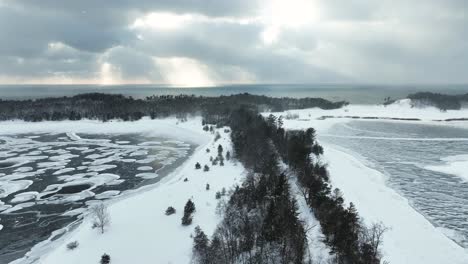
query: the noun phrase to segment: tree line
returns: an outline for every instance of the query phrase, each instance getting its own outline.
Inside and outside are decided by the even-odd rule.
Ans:
[[[327,109],[338,108],[348,103],[344,102],[332,102],[319,98],[274,98],[265,96],[253,95],[246,93],[226,96],[212,97],[189,95],[171,95],[151,96],[141,99],[137,99],[117,94],[90,93],[67,97],[46,98],[30,100],[0,100],[0,120],[18,119],[27,121],[95,119],[105,121],[112,119],[121,119],[125,121],[139,120],[144,116],[148,116],[154,119],[173,116],[184,118],[188,115],[200,114],[207,117],[207,122],[218,123],[233,110],[242,106],[261,111],[281,111],[289,109],[298,109],[316,107]]]
[[[297,176],[301,191],[311,210],[319,221],[325,238],[325,243],[330,247],[336,263],[378,264],[381,258],[379,249],[385,228],[381,225],[375,225],[369,228],[364,225],[353,204],[346,206],[339,190],[331,186],[326,167],[315,159],[323,153],[323,149],[315,140],[315,130],[311,128],[305,131],[286,131],[282,126],[282,120],[270,115],[267,119],[249,108],[241,108],[232,112],[228,117],[235,156],[250,172],[241,186],[235,188],[223,209],[224,218],[210,239],[200,228],[196,228],[193,249],[195,262],[204,264],[217,263],[311,263],[310,253],[307,249],[306,227],[299,217],[297,202],[291,192],[288,180],[278,163],[283,160]]]
[[[408,95],[409,99],[413,100],[413,103],[418,103],[418,104],[435,106],[436,107],[443,111],[450,110],[457,110],[461,109],[463,105],[468,103],[468,94],[453,95],[449,95],[437,93],[427,92],[420,92]]]
[[[250,172],[241,186],[237,186],[232,192],[229,199],[225,204],[221,203],[223,219],[216,229],[212,237],[208,238],[200,228],[195,229],[193,254],[196,262],[205,264],[218,263],[302,263],[306,254],[307,242],[306,232],[303,224],[298,217],[298,210],[297,203],[290,191],[289,184],[285,174],[281,173],[278,161],[279,157],[271,140],[269,128],[260,115],[254,115],[250,109],[242,108],[241,110],[233,111],[229,118],[235,156]]]
[[[323,154],[323,148],[316,142],[315,131],[312,127],[306,130],[284,132],[280,129],[276,140],[274,140],[283,159],[295,173],[299,183],[302,195],[303,195],[311,210],[319,221],[325,238],[325,243],[330,247],[331,251],[336,257],[336,263],[376,264],[380,263],[380,248],[385,227],[380,224],[375,224],[368,228],[362,221],[356,209],[352,203],[346,206],[340,190],[333,188],[329,181],[329,176],[325,165],[321,164],[317,158]],[[275,117],[271,116],[267,120],[274,125]]]

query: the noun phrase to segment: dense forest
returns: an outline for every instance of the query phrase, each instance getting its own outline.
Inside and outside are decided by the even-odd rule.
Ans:
[[[66,120],[94,119],[106,121],[112,119],[121,119],[127,121],[137,120],[145,116],[153,118],[158,118],[176,115],[182,117],[192,114],[200,114],[211,117],[210,122],[218,122],[221,117],[227,115],[234,109],[244,106],[261,111],[283,111],[289,109],[298,109],[316,107],[327,109],[339,108],[347,102],[332,102],[319,98],[276,98],[247,94],[248,93],[227,96],[213,97],[206,97],[190,95],[182,95],[174,96],[168,95],[147,97],[143,99],[136,99],[124,96],[99,93],[90,93],[67,97],[47,98],[31,100],[0,100],[0,120],[20,119],[27,121],[58,120]]]
[[[413,103],[424,105],[429,105],[434,106],[444,111],[449,110],[459,110],[464,104],[468,104],[468,94],[454,95],[449,95],[437,93],[425,92],[420,92],[408,95],[408,99],[412,99]]]
[[[266,119],[251,109],[241,108],[232,112],[227,118],[232,131],[231,135],[235,156],[250,172],[242,184],[234,189],[228,201],[223,207],[223,218],[212,237],[208,238],[200,228],[196,228],[194,239],[194,258],[196,262],[204,264],[221,263],[312,263],[311,252],[308,253],[307,228],[299,218],[298,206],[294,195],[291,191],[287,175],[295,175],[300,183],[302,192],[311,210],[319,221],[325,236],[325,243],[330,247],[336,263],[376,264],[380,262],[379,246],[385,229],[380,224],[368,228],[364,225],[353,205],[346,206],[339,190],[334,190],[330,184],[326,167],[313,158],[321,155],[324,151],[315,139],[315,132],[312,128],[305,131],[286,131],[282,126],[282,120],[271,115]],[[284,161],[288,166],[281,166]]]

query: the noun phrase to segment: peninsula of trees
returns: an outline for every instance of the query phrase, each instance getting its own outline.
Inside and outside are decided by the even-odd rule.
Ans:
[[[453,95],[449,95],[437,93],[425,92],[419,92],[412,94],[408,95],[408,98],[412,100],[413,104],[427,106],[427,105],[434,106],[444,111],[449,110],[457,110],[461,109],[463,105],[468,105],[468,94]]]
[[[299,109],[317,107],[324,109],[333,109],[342,107],[347,102],[332,102],[319,98],[275,98],[248,94],[246,93],[227,96],[213,97],[208,97],[189,95],[182,95],[174,96],[170,95],[156,96],[150,96],[143,99],[137,99],[120,95],[97,93],[90,93],[68,97],[46,98],[31,100],[0,100],[0,120],[8,120],[17,119],[26,121],[65,120],[95,119],[105,121],[112,119],[121,119],[125,121],[140,120],[144,115],[153,118],[162,118],[175,115],[182,118],[192,114],[200,114],[207,117],[207,122],[214,123],[223,116],[227,115],[233,110],[241,106],[260,111],[282,111],[290,109]]]

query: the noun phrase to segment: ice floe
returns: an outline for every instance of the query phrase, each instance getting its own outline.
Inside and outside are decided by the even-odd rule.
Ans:
[[[111,191],[106,191],[102,193],[95,195],[95,198],[98,199],[108,199],[113,197],[121,193],[119,192],[121,191],[115,190],[109,190]]]
[[[67,173],[75,170],[75,168],[62,168],[64,169],[60,169],[53,173],[53,175],[57,175]]]
[[[14,195],[16,196],[9,202],[14,203],[20,203],[28,201],[35,199],[38,195],[39,193],[35,191],[30,191],[32,192],[25,192]]]
[[[137,170],[142,171],[146,171],[153,170],[153,167],[149,166],[141,166],[137,168]]]
[[[157,178],[158,176],[158,174],[154,173],[139,173],[134,176],[146,179],[150,179]]]
[[[17,180],[15,181],[4,181],[0,182],[0,198],[2,198],[6,197],[10,194],[26,189],[34,182],[31,180]]]
[[[464,154],[462,155],[458,155],[450,156],[440,159],[445,163],[438,165],[430,165],[423,167],[426,169],[443,173],[455,175],[461,178],[465,181],[468,181],[468,155]]]

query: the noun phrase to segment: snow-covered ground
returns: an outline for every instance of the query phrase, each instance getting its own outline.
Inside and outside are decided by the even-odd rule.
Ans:
[[[213,233],[220,218],[216,213],[217,201],[214,194],[224,188],[229,189],[236,184],[240,183],[244,175],[244,169],[241,164],[226,160],[225,166],[211,166],[210,156],[217,156],[217,148],[220,143],[224,147],[224,152],[231,149],[229,134],[220,129],[221,138],[214,143],[214,135],[203,130],[199,119],[176,125],[174,120],[162,120],[159,129],[157,121],[141,121],[143,126],[156,130],[173,126],[178,128],[163,133],[171,133],[172,138],[178,132],[183,140],[192,139],[201,144],[187,161],[173,172],[156,184],[142,188],[135,195],[122,199],[118,199],[109,205],[108,209],[111,217],[111,224],[106,233],[101,234],[96,230],[91,228],[91,220],[89,216],[84,219],[82,224],[57,240],[49,241],[39,244],[24,258],[14,263],[28,263],[32,260],[39,258],[38,263],[52,264],[73,263],[97,263],[104,253],[109,254],[114,264],[123,263],[190,263],[192,244],[191,234],[198,224],[209,236]],[[184,204],[190,199],[195,203],[196,209],[192,225],[188,226],[181,226]],[[129,131],[124,128],[128,123],[116,122],[110,131]],[[206,164],[211,168],[207,173],[201,169],[195,170],[195,163],[199,161],[202,166]],[[73,250],[67,250],[66,244],[72,241],[78,241],[79,247]],[[168,206],[172,206],[177,210],[176,214],[166,216],[165,211]],[[206,184],[210,184],[210,190],[206,190]],[[181,134],[180,128],[186,129]],[[91,121],[90,127],[96,125]],[[208,154],[207,148],[211,150]],[[138,126],[139,124],[129,123]]]
[[[97,133],[118,134],[122,134],[137,133],[150,136],[159,137],[178,138],[183,141],[187,141],[195,143],[206,142],[207,137],[195,130],[201,122],[201,118],[195,118],[191,119],[187,122],[179,122],[174,118],[152,120],[148,118],[142,118],[141,120],[130,122],[124,122],[112,120],[104,123],[100,121],[94,120],[66,121],[55,121],[27,122],[15,120],[13,121],[4,121],[0,122],[0,135],[39,133],[68,132],[70,137],[82,133],[93,134]],[[125,142],[116,142],[120,144],[125,144]]]
[[[385,184],[385,177],[382,173],[366,166],[356,155],[352,155],[336,146],[322,143],[324,147],[324,161],[328,163],[332,184],[341,189],[347,202],[353,202],[361,216],[365,219],[366,223],[383,222],[389,229],[385,234],[383,247],[384,259],[391,263],[408,264],[437,264],[441,263],[456,264],[468,263],[468,251],[463,248],[445,236],[441,229],[435,227],[411,206],[406,199]],[[434,120],[468,117],[468,110],[442,112],[435,108],[412,108],[407,99],[388,106],[376,105],[350,105],[341,109],[330,110],[314,109],[293,110],[280,113],[272,113],[277,116],[283,115],[283,117],[297,115],[292,119],[284,119],[284,128],[289,129],[302,129],[314,127],[319,135],[328,134],[333,134],[332,128],[334,124],[351,121],[351,118],[339,118],[344,116],[395,118],[416,118],[421,120],[414,123],[423,123],[467,127],[466,122],[439,122]],[[468,159],[464,155],[445,159],[446,165],[429,169],[466,176],[466,163]],[[404,121],[388,120],[385,122],[410,122]],[[324,116],[333,116],[338,118],[321,118]],[[264,113],[265,117],[271,113]]]
[[[297,115],[296,118],[288,120],[284,118],[284,123],[287,128],[303,128],[312,124],[317,131],[327,132],[335,124],[341,122],[346,122],[353,119],[350,117],[358,117],[362,118],[369,117],[374,117],[388,119],[394,118],[417,119],[421,120],[420,123],[426,123],[455,126],[468,127],[467,122],[461,121],[443,122],[433,121],[438,120],[468,118],[468,108],[457,110],[448,110],[444,112],[434,107],[428,107],[422,108],[412,107],[410,99],[404,99],[387,106],[381,105],[349,105],[342,108],[330,110],[325,110],[317,108],[295,110],[291,110],[284,112],[277,112],[272,114],[285,117],[289,114],[290,116]],[[394,122],[402,122],[397,120],[387,120]],[[265,117],[271,113],[264,113]],[[360,119],[364,121],[369,119]]]
[[[292,193],[295,197],[298,203],[298,207],[299,217],[304,224],[307,231],[308,247],[308,253],[313,263],[328,263],[334,258],[330,253],[330,249],[324,242],[324,236],[319,222],[316,218],[312,212],[303,195],[299,189],[299,184],[295,175],[290,175],[289,180],[291,188]]]

